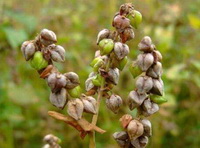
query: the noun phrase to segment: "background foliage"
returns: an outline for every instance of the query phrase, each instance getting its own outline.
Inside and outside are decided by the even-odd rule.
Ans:
[[[38,79],[38,74],[25,62],[20,50],[20,46],[23,41],[32,39],[41,29],[46,28],[55,31],[58,37],[58,43],[66,48],[66,62],[62,64],[56,64],[62,72],[74,71],[80,75],[83,89],[88,74],[91,70],[89,64],[93,57],[95,51],[98,49],[95,42],[97,34],[101,29],[106,28],[112,29],[111,25],[112,17],[118,9],[121,4],[125,2],[134,2],[135,6],[143,15],[143,22],[139,29],[134,31],[136,36],[134,40],[128,43],[131,48],[131,53],[128,59],[134,59],[138,53],[137,49],[137,45],[144,35],[150,35],[165,59],[163,61],[164,72],[163,79],[165,83],[165,96],[169,102],[163,105],[158,113],[149,118],[153,123],[153,136],[148,147],[163,148],[175,148],[179,147],[186,148],[196,148],[200,146],[200,120],[199,116],[200,104],[200,33],[200,0],[142,0],[144,1],[136,0],[132,1],[126,0],[92,0],[29,0],[25,1],[17,0],[1,0],[0,3],[0,107],[0,148],[37,148],[42,146],[42,139],[45,134],[52,133],[56,135],[62,139],[62,146],[65,148],[87,147],[88,143],[88,137],[83,141],[78,137],[78,133],[62,122],[56,121],[47,115],[47,110],[58,110],[48,102],[49,91],[44,80]],[[135,112],[131,112],[125,106],[117,116],[110,112],[102,104],[98,125],[109,132],[103,135],[97,135],[97,147],[113,148],[117,146],[112,137],[112,133],[121,129],[118,120],[123,113],[130,113],[134,116]],[[128,67],[126,67],[124,72],[122,72],[119,86],[114,90],[126,99],[128,92],[134,88],[134,81],[128,71]],[[61,111],[66,115],[66,110]]]

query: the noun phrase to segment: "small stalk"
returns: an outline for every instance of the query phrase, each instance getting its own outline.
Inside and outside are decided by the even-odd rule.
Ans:
[[[102,96],[103,96],[103,92],[105,83],[105,79],[103,79],[101,83],[101,85],[99,89],[98,89],[97,104],[97,112],[94,116],[93,114],[92,123],[94,125],[98,124],[97,123],[99,112],[100,105]],[[95,131],[93,131],[89,133],[89,139],[90,137],[89,144],[89,148],[96,148],[95,135]],[[110,63],[110,59],[109,57],[108,63],[106,65],[106,71],[110,70],[109,69]]]

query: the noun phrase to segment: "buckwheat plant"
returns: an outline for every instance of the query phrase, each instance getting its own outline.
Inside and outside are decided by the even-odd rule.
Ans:
[[[95,131],[102,134],[106,131],[97,126],[98,117],[101,99],[105,98],[107,108],[111,110],[116,115],[123,104],[122,98],[117,94],[113,93],[112,88],[118,84],[120,73],[124,68],[128,61],[129,47],[126,43],[135,37],[133,28],[138,28],[142,20],[142,16],[140,12],[134,9],[134,5],[130,3],[122,4],[119,10],[115,15],[113,19],[112,25],[115,29],[113,31],[106,29],[101,30],[98,34],[96,43],[99,47],[95,54],[94,58],[90,64],[93,69],[85,82],[85,93],[81,92],[79,77],[75,72],[60,73],[54,65],[54,62],[64,62],[65,58],[65,49],[59,45],[54,45],[57,41],[55,33],[47,29],[43,29],[33,41],[25,41],[22,45],[21,49],[26,61],[29,61],[30,65],[39,72],[40,77],[46,81],[51,90],[49,98],[51,104],[60,109],[64,109],[66,105],[67,107],[66,111],[69,115],[64,115],[54,111],[49,111],[48,114],[54,118],[63,121],[80,132],[80,137],[83,138],[88,134],[90,138],[89,148],[96,148],[95,139]],[[151,127],[151,122],[143,117],[149,116],[159,110],[158,104],[166,102],[166,100],[162,98],[156,97],[154,95],[163,96],[163,81],[161,80],[162,68],[161,62],[162,58],[160,52],[156,50],[155,46],[152,42],[150,37],[144,37],[138,46],[140,51],[142,52],[131,65],[130,70],[134,78],[138,75],[136,82],[136,89],[130,92],[128,99],[128,105],[131,110],[136,108],[138,111],[137,117],[133,117],[130,115],[125,115],[121,117],[120,121],[125,131],[113,133],[114,140],[115,139],[121,148],[142,148],[146,146],[148,142],[148,137],[152,136]],[[60,147],[58,143],[52,135],[48,135],[44,138],[50,148],[55,148]],[[83,117],[83,113],[93,114],[92,121],[88,121]],[[52,146],[49,142],[53,142],[56,146]],[[142,74],[139,74],[141,70]]]

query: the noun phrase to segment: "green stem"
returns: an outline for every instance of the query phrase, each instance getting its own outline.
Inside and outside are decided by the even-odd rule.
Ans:
[[[93,114],[92,123],[94,125],[96,125],[98,118],[100,105],[102,96],[103,96],[103,91],[105,83],[105,79],[103,79],[101,83],[101,85],[99,89],[98,90],[97,102],[97,106],[96,110],[97,108],[97,112],[94,116]],[[89,143],[89,148],[96,148],[95,135],[95,131],[93,131],[89,133],[90,140]],[[109,60],[106,66],[106,69],[104,70],[108,71],[109,70],[110,62],[110,57]]]

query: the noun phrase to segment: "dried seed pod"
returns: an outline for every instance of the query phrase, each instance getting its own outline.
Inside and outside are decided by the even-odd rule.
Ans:
[[[123,128],[127,128],[128,125],[133,118],[131,115],[127,114],[123,115],[120,119],[121,124]]]
[[[139,140],[140,146],[141,148],[145,148],[147,145],[149,140],[147,136],[141,136],[140,138],[139,136]]]
[[[51,59],[56,62],[64,62],[65,60],[65,50],[62,46],[58,45],[53,45],[55,44],[49,46],[52,46],[50,51],[51,55]]]
[[[60,143],[61,140],[57,137],[51,134],[46,135],[43,139],[43,141],[50,144],[51,145],[54,143]]]
[[[68,81],[67,80],[66,88],[68,89],[72,89],[79,85],[80,84],[79,77],[76,73],[72,72],[67,72],[69,73],[65,73],[64,75]]]
[[[43,54],[39,51],[35,52],[35,53],[32,59],[30,59],[30,63],[31,67],[32,67],[38,71],[48,66],[48,62],[44,59]]]
[[[148,52],[152,52],[154,49],[152,45],[152,41],[150,37],[149,36],[145,36],[138,45],[140,51]]]
[[[149,116],[153,114],[159,110],[159,106],[155,103],[150,100],[151,99],[146,99],[142,105],[142,110],[143,108],[142,114],[145,116]]]
[[[114,47],[114,43],[112,39],[104,39],[100,41],[99,44],[100,49],[101,47],[100,51],[101,55],[106,55],[110,53],[113,49]]]
[[[55,93],[51,93],[49,99],[52,104],[53,105],[57,107],[58,108],[63,109],[64,108],[66,104],[68,99],[67,92],[65,88],[62,88],[59,92]]]
[[[162,60],[162,54],[157,50],[155,50],[153,51],[154,59],[157,59],[157,61],[161,62]],[[155,61],[156,60],[154,60],[154,61]]]
[[[81,100],[79,99],[74,99],[76,100],[72,100],[68,101],[67,106],[67,111],[70,116],[76,120],[77,120],[81,119],[84,108],[84,106]]]
[[[134,140],[131,141],[131,143],[134,147],[135,148],[145,148],[148,143],[148,137],[144,136],[140,136],[138,139]]]
[[[128,100],[129,109],[132,110],[141,105],[146,98],[147,98],[147,94],[140,94],[136,92],[138,91],[132,91],[129,93]]]
[[[55,93],[59,91],[66,86],[67,82],[66,77],[64,75],[56,73],[53,73],[49,75],[47,79],[48,86],[50,87],[52,92]]]
[[[155,95],[163,96],[164,90],[164,85],[162,79],[153,79],[152,83],[153,81],[153,86],[151,90],[149,91],[153,94],[157,94]]]
[[[110,34],[110,30],[106,29],[101,30],[98,34],[96,44],[97,42],[97,46],[101,40],[109,37]]]
[[[153,87],[153,81],[151,77],[145,76],[141,76],[136,80],[136,84],[137,92],[140,94],[144,94],[150,91]]]
[[[116,56],[116,57],[118,60],[122,60],[124,57],[128,55],[129,51],[129,47],[127,45],[120,42],[116,42],[114,46],[114,52]]]
[[[142,135],[144,131],[143,124],[138,121],[138,120],[135,119],[131,121],[130,122],[127,127],[127,132],[131,141],[136,139]]]
[[[162,73],[162,64],[159,62],[158,62],[155,64],[147,70],[146,75],[152,77],[153,78],[157,78],[161,77]]]
[[[115,132],[113,135],[114,139],[119,140],[123,140],[123,141],[128,139],[128,135],[127,132],[123,131],[119,132]]]
[[[69,89],[68,90],[69,95],[74,98],[79,98],[81,94],[81,90],[82,91],[80,86],[76,86],[75,88]]]
[[[119,80],[119,69],[117,68],[113,68],[115,69],[110,68],[108,73],[108,77],[109,81],[110,81],[115,85],[117,85]]]
[[[141,70],[145,72],[153,65],[154,59],[153,55],[150,53],[142,53],[144,54],[139,54],[137,58],[137,64],[141,69]]]
[[[116,114],[117,114],[119,110],[121,105],[122,105],[122,100],[120,96],[116,95],[110,95],[112,96],[108,99],[106,99],[106,106],[112,111]]]
[[[135,148],[141,148],[139,140],[139,138],[138,138],[134,140],[131,140],[131,145]]]
[[[135,9],[134,8],[134,7],[132,3],[124,3],[126,4],[122,4],[120,7],[120,15],[122,15],[126,16]]]
[[[21,50],[24,56],[26,61],[30,60],[33,56],[36,51],[36,49],[34,43],[33,43],[30,41],[27,41],[23,42],[23,43],[21,47]]]
[[[116,141],[120,147],[125,148],[129,148],[130,144],[130,141],[129,141],[127,132],[122,131],[120,132],[115,132],[113,135],[113,137]]]
[[[142,119],[141,122],[143,124],[144,128],[144,134],[142,135],[149,137],[153,136],[152,135],[152,126],[150,121],[146,119]]]
[[[90,96],[84,96],[83,98],[82,96],[82,100],[84,107],[84,111],[88,113],[96,114],[96,110],[97,104],[96,99]]]
[[[112,26],[113,24],[113,28],[114,26],[118,32],[121,33],[125,30],[124,29],[128,28],[129,26],[130,28],[130,20],[128,19],[124,16],[118,14],[114,17],[113,21]]]
[[[40,33],[40,38],[39,38],[41,43],[45,46],[47,46],[53,44],[57,42],[57,38],[54,32],[50,30],[46,29],[43,29]]]
[[[121,38],[123,43],[125,43],[125,42],[130,40],[134,38],[135,36],[134,32],[132,28],[133,27],[129,27],[125,29],[124,30],[120,35],[120,39]]]
[[[93,87],[94,89],[93,78],[93,77],[89,77],[85,82],[85,87],[86,91],[90,91]]]

